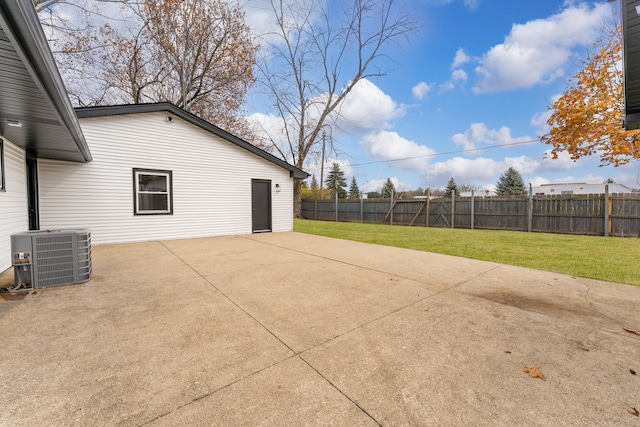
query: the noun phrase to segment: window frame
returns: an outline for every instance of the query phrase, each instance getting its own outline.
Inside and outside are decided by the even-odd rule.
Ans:
[[[5,192],[6,190],[5,170],[4,147],[4,140],[0,138],[0,192]]]
[[[173,215],[173,179],[171,170],[164,170],[140,168],[133,168],[133,193],[134,215],[138,216],[155,215]],[[166,193],[162,192],[139,192],[139,175],[153,175],[166,177],[167,181],[167,189]],[[139,194],[167,194],[167,209],[163,210],[145,210],[139,209]]]

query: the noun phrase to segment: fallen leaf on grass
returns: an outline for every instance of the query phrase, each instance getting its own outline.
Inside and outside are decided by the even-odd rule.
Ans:
[[[629,412],[630,413],[635,416],[640,416],[640,411],[634,407],[633,407],[628,410]]]
[[[623,327],[623,331],[624,330],[631,333],[638,335],[640,335],[640,330],[633,330],[629,328],[625,327]]]
[[[525,367],[523,371],[529,374],[530,377],[535,378],[539,378],[543,380],[547,380],[544,374],[540,371],[538,367],[531,365]]]

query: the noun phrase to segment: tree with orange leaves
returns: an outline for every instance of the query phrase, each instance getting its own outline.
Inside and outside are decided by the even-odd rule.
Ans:
[[[624,108],[623,81],[621,66],[621,27],[616,25],[613,29],[603,31],[603,36],[594,45],[594,51],[583,63],[583,68],[577,72],[560,98],[550,107],[552,114],[547,123],[551,128],[549,132],[541,137],[542,142],[553,146],[552,155],[555,160],[562,151],[568,152],[574,161],[586,155],[600,154],[600,165],[623,165],[634,159],[640,159],[640,130],[627,131],[623,128]]]

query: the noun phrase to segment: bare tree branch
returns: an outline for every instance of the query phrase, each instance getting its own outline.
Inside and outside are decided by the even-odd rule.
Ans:
[[[245,21],[244,12],[238,4],[233,5],[224,0],[92,0],[99,2],[123,3],[123,15],[128,18],[116,26],[109,25],[113,18],[101,21],[102,16],[91,9],[91,2],[76,0],[34,0],[43,17],[54,22],[63,22],[52,16],[62,4],[73,8],[87,16],[81,27],[66,23],[59,28],[65,36],[55,43],[60,68],[73,99],[78,105],[94,105],[98,103],[157,102],[168,101],[243,137],[252,138],[249,127],[240,114],[246,92],[253,82],[257,46]]]
[[[272,42],[270,54],[265,57],[259,67],[261,82],[270,95],[283,123],[288,152],[284,152],[283,147],[274,137],[270,142],[282,157],[300,168],[304,168],[307,157],[319,148],[321,130],[331,121],[335,123],[340,113],[340,107],[348,95],[362,79],[382,76],[386,73],[377,68],[386,57],[388,48],[399,44],[410,38],[420,26],[413,15],[404,11],[392,0],[351,0],[339,14],[331,14],[316,0],[301,3],[293,0],[269,0],[270,10],[277,24],[277,30],[267,35]],[[296,212],[299,213],[301,188],[299,184],[295,186]]]

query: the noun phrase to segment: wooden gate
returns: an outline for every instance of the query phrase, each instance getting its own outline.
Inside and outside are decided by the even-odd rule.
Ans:
[[[443,201],[442,199],[438,199],[431,202],[431,206],[433,206],[432,212],[428,212],[430,216],[435,216],[434,220],[429,222],[429,226],[442,227],[450,227],[451,209],[451,201]]]

